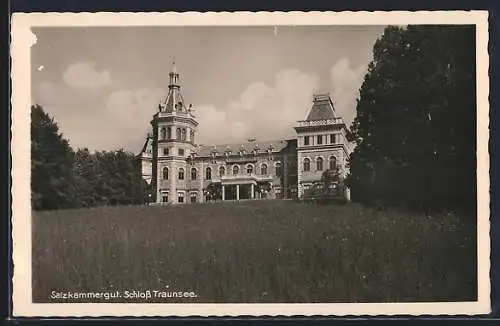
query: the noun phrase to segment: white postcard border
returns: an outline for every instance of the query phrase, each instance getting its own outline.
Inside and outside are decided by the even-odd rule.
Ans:
[[[366,315],[429,315],[484,314],[490,312],[490,209],[489,153],[488,149],[489,135],[488,20],[488,13],[484,11],[419,11],[365,12],[243,12],[199,13],[195,12],[179,13],[16,13],[12,15],[11,42],[12,70],[12,139],[11,143],[12,167],[12,226],[14,271],[13,282],[13,315],[20,317],[29,317],[139,316],[235,316],[242,315],[257,316]],[[31,163],[30,152],[31,63],[31,46],[36,43],[36,37],[31,31],[31,27],[106,26],[231,26],[336,25],[389,25],[426,24],[476,24],[477,108],[478,244],[478,302],[430,303],[384,303],[374,304],[352,303],[310,304],[129,304],[72,304],[54,303],[46,304],[32,303],[31,282],[31,231],[30,180]]]

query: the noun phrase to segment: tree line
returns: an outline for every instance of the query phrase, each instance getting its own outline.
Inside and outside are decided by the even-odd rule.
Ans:
[[[115,151],[100,151],[92,153],[86,148],[73,150],[68,142],[59,131],[57,123],[38,105],[33,105],[31,109],[31,196],[32,208],[36,210],[45,210],[84,207],[91,207],[103,205],[122,205],[143,203],[148,192],[147,185],[142,179],[140,163],[133,154],[127,152],[122,149]]]
[[[422,26],[387,27],[382,37],[377,40],[373,49],[373,57],[361,87],[356,109],[356,116],[348,134],[348,139],[355,143],[356,147],[349,160],[350,173],[346,181],[350,187],[353,200],[367,204],[400,205],[423,208],[427,210],[457,208],[475,209],[476,205],[476,81],[475,26]]]

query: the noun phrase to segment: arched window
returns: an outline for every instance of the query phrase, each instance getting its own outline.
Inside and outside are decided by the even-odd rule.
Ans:
[[[193,130],[191,130],[190,133],[190,139],[191,143],[194,143],[195,139],[194,136],[195,138],[195,134]]]
[[[280,176],[281,174],[281,163],[279,162],[275,164],[275,172],[276,176]]]
[[[237,175],[239,172],[239,166],[235,165],[233,168],[233,175]]]
[[[212,175],[212,171],[211,167],[207,167],[206,169],[206,173],[205,177],[207,180],[211,180]]]
[[[334,171],[335,169],[336,171],[337,165],[336,161],[337,161],[335,156],[331,156],[329,160],[329,169]]]
[[[192,168],[191,171],[191,180],[196,180],[197,178],[197,172],[196,168]]]
[[[225,173],[225,168],[224,166],[220,166],[219,169],[219,176],[220,176],[222,177]]]
[[[169,176],[169,172],[168,167],[164,167],[162,171],[163,177],[164,180],[168,180]]]
[[[167,129],[167,139],[171,139],[172,137],[172,129],[173,128],[169,127]]]
[[[247,174],[252,174],[253,172],[253,167],[250,163],[246,168]]]
[[[310,160],[309,158],[305,158],[303,161],[303,171],[310,171]]]
[[[322,157],[318,157],[316,160],[316,170],[318,171],[322,171],[323,169],[323,159]]]
[[[262,175],[266,175],[267,173],[267,166],[266,164],[262,164],[261,167],[261,173]]]
[[[177,140],[181,140],[181,130],[182,129],[178,128],[176,130],[176,138]]]
[[[160,135],[161,139],[165,139],[166,137],[166,128],[161,128],[161,132],[160,130],[161,136]]]
[[[178,172],[178,179],[180,180],[184,180],[184,169],[182,168],[180,168]]]
[[[187,133],[186,129],[183,128],[182,131],[182,140],[185,141],[186,141]]]

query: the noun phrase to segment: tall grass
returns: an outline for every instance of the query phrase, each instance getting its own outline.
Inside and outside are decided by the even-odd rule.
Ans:
[[[177,299],[177,302],[243,302],[247,303],[286,302],[366,302],[461,301],[476,300],[476,227],[452,214],[444,214],[430,218],[412,213],[389,210],[378,212],[356,205],[333,206],[300,204],[286,201],[261,201],[254,202],[207,204],[161,207],[123,207],[70,210],[33,213],[33,298],[35,302],[51,302],[50,291],[174,290],[194,291],[198,297]]]

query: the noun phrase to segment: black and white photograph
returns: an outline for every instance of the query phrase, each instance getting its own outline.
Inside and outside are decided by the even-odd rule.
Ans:
[[[23,316],[133,316],[449,314],[477,314],[490,312],[489,273],[489,197],[487,12],[454,12],[272,13],[148,13],[14,14],[12,35],[13,125],[12,150],[14,274],[14,315]]]

